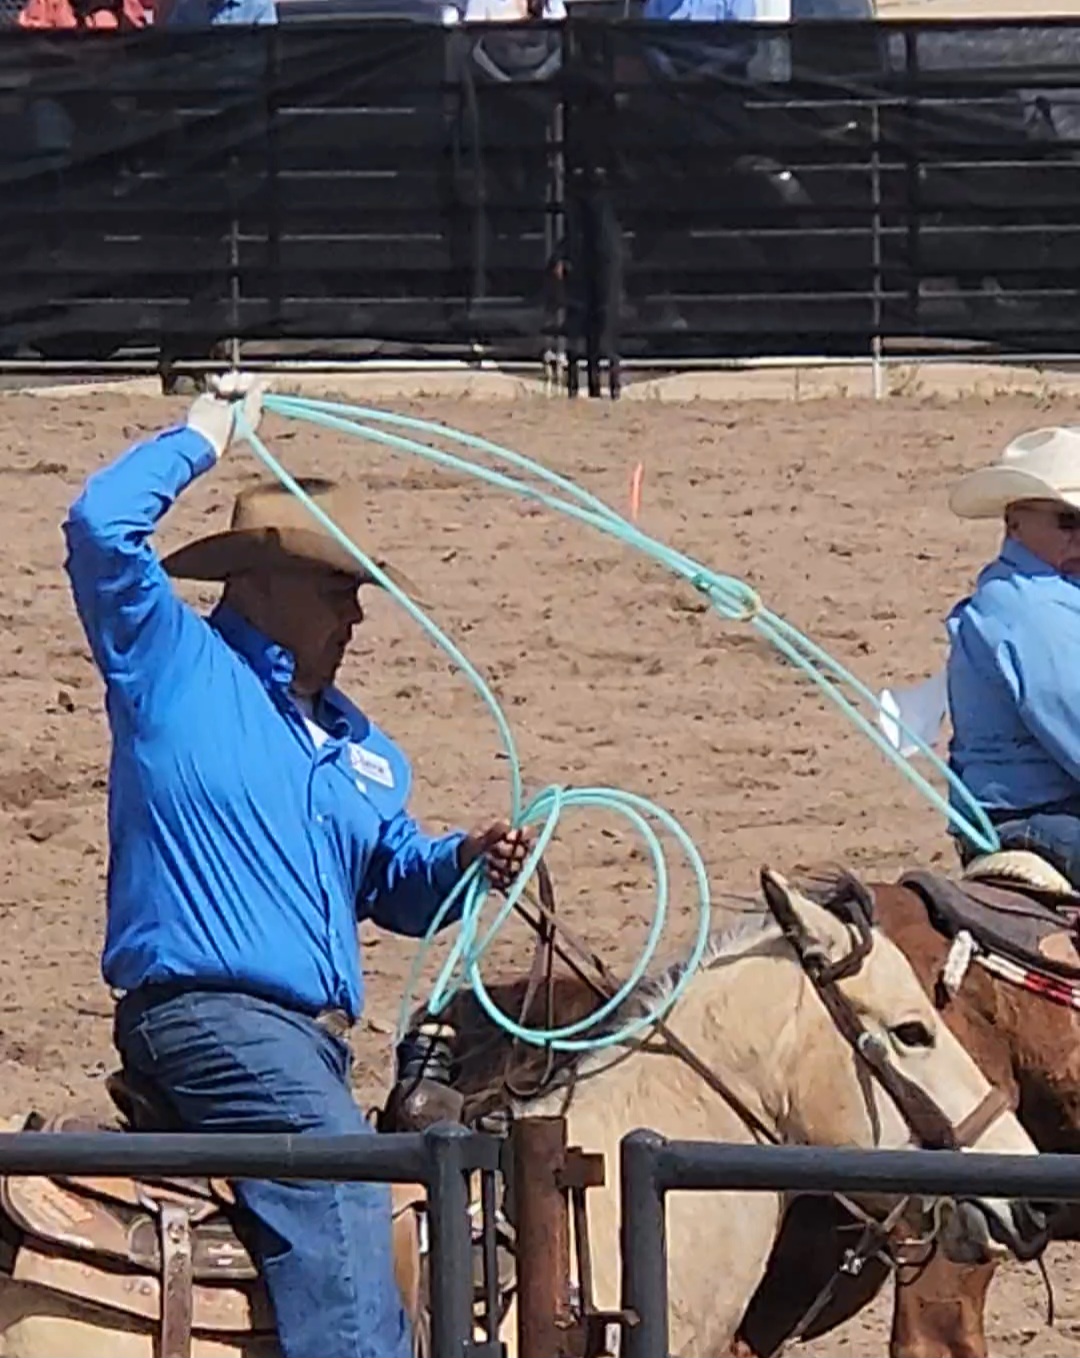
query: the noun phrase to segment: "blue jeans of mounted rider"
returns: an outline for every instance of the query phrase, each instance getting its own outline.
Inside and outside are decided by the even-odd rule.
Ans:
[[[1024,811],[996,811],[988,813],[1004,849],[1025,849],[1037,852],[1067,877],[1076,889],[1080,891],[1080,799],[1074,799]],[[959,843],[962,861],[966,864],[979,852],[960,838]]]
[[[114,1039],[126,1065],[163,1094],[186,1130],[214,1132],[375,1133],[355,1103],[349,1085],[351,1053],[347,1045],[308,1017],[271,1002],[238,993],[149,987],[125,996],[117,1007]],[[388,1184],[238,1180],[235,1189],[250,1218],[245,1240],[260,1266],[274,1313],[284,1358],[411,1358],[410,1329],[393,1272],[391,1198]]]

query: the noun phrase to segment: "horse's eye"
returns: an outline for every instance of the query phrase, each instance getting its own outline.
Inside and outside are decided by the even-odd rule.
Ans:
[[[934,1037],[927,1025],[920,1021],[907,1021],[897,1025],[890,1030],[892,1035],[901,1046],[912,1048],[927,1048],[933,1046]]]

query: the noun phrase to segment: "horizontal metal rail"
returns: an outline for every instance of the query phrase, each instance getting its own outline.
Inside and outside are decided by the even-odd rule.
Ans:
[[[803,1146],[766,1147],[715,1142],[670,1141],[646,1131],[632,1133],[624,1140],[624,1152],[636,1175],[647,1165],[650,1180],[659,1191],[764,1190],[816,1193],[845,1192],[919,1193],[934,1196],[988,1195],[1080,1200],[1080,1157],[1069,1154],[1016,1154],[902,1150],[866,1150]]]
[[[468,1358],[473,1351],[473,1294],[469,1175],[478,1170],[490,1175],[498,1168],[499,1140],[447,1122],[415,1134],[292,1135],[288,1134],[88,1133],[33,1131],[0,1134],[0,1174],[56,1174],[159,1178],[195,1176],[421,1183],[427,1188],[430,1249],[431,1328],[433,1352],[441,1358]]]
[[[835,1192],[905,1194],[961,1198],[984,1196],[1080,1201],[1080,1157],[1064,1154],[1019,1155],[1015,1154],[841,1149],[799,1146],[770,1147],[666,1139],[650,1131],[637,1129],[622,1140],[620,1154],[622,1221],[623,1308],[632,1318],[623,1340],[622,1358],[669,1358],[668,1291],[665,1198],[670,1191],[764,1191],[824,1194]]]
[[[465,1172],[498,1167],[498,1141],[449,1123],[420,1133],[326,1135],[202,1133],[142,1133],[121,1136],[113,1132],[53,1134],[35,1131],[0,1134],[0,1174],[92,1174],[104,1176],[158,1176],[271,1177],[283,1179],[431,1183],[435,1161],[449,1153]]]

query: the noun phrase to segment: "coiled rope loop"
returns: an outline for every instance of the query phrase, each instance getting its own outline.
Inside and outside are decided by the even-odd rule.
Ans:
[[[436,1016],[466,982],[491,1020],[521,1041],[566,1051],[594,1050],[621,1044],[665,1015],[679,999],[704,957],[710,930],[711,902],[708,878],[699,850],[685,830],[669,812],[644,797],[617,788],[549,786],[524,805],[521,766],[509,725],[493,693],[469,660],[424,611],[328,517],[279,462],[241,415],[237,430],[271,472],[400,605],[465,674],[493,716],[510,768],[510,822],[535,829],[535,843],[524,867],[487,928],[480,927],[490,892],[480,862],[474,863],[442,905],[419,947],[402,1003],[398,1036],[405,1030],[421,968],[437,931],[461,899],[460,929],[433,984],[427,1008]],[[557,1028],[523,1026],[495,1006],[480,976],[479,963],[522,895],[565,810],[576,807],[608,810],[624,817],[644,840],[657,878],[654,916],[643,951],[624,983],[612,997],[580,1021]],[[696,588],[722,618],[748,624],[822,691],[940,812],[986,853],[999,848],[998,836],[982,807],[921,737],[894,715],[892,719],[974,813],[972,822],[936,790],[841,691],[845,685],[874,709],[880,707],[875,695],[827,652],[765,606],[758,593],[742,580],[719,573],[644,533],[591,493],[526,456],[475,435],[434,422],[362,406],[267,393],[262,407],[278,414],[353,435],[473,477],[584,522],[648,556]],[[698,922],[690,954],[673,988],[649,1011],[607,1032],[586,1036],[611,1016],[648,973],[669,912],[669,872],[662,845],[650,818],[674,835],[688,859],[697,885]],[[528,481],[408,435],[428,435],[481,453],[532,478]]]

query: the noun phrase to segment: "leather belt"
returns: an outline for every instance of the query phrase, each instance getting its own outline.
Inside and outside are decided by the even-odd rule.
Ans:
[[[327,1007],[314,1014],[284,1002],[280,997],[262,994],[240,986],[183,979],[183,980],[145,983],[130,992],[116,987],[111,988],[111,997],[118,1003],[133,997],[142,997],[150,1003],[158,1003],[185,993],[205,992],[246,995],[294,1013],[299,1013],[310,1019],[324,1031],[344,1041],[356,1023],[339,1007]]]
[[[315,1016],[314,1021],[318,1026],[331,1035],[342,1040],[346,1040],[350,1031],[355,1026],[353,1022],[344,1011],[338,1008],[323,1009]]]

